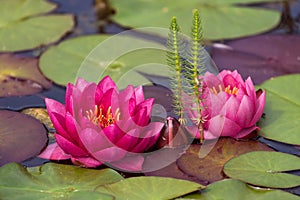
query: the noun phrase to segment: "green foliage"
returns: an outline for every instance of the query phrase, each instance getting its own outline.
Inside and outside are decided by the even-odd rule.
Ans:
[[[189,21],[191,10],[195,8],[199,9],[203,23],[204,31],[204,39],[217,40],[238,38],[261,33],[269,30],[275,27],[280,21],[281,12],[279,11],[257,7],[257,3],[277,2],[279,0],[180,0],[175,1],[173,0],[130,0],[125,1],[119,0],[110,0],[111,5],[116,8],[117,12],[113,17],[114,20],[120,24],[132,27],[143,27],[147,26],[152,27],[163,27],[167,24],[169,19],[176,13],[176,16],[181,20],[180,24],[183,32],[188,33],[191,26]],[[136,14],[137,9],[139,13],[137,18]]]
[[[168,76],[168,71],[167,66],[163,68],[161,63],[165,64],[164,45],[159,43],[124,34],[110,35],[103,34],[101,35],[91,35],[78,37],[66,40],[57,45],[51,47],[42,54],[39,65],[42,72],[46,77],[58,84],[65,85],[69,82],[75,83],[78,76],[90,81],[97,82],[106,75],[110,75],[113,80],[117,82],[119,88],[125,88],[128,84],[139,85],[150,83],[147,79],[137,72],[137,70],[150,74],[164,75]],[[165,31],[165,35],[167,35],[167,31]],[[148,62],[148,66],[144,64]]]
[[[288,188],[293,187],[300,186],[300,176],[295,175],[287,173],[286,172],[300,169],[300,158],[296,156],[279,152],[273,152],[257,151],[244,154],[230,160],[225,164],[224,169],[224,173],[231,178],[238,179],[251,184],[261,186],[275,188]]]
[[[203,86],[202,81],[199,77],[203,72],[205,68],[205,50],[203,46],[203,33],[201,21],[198,10],[194,10],[193,23],[191,34],[191,43],[188,50],[188,61],[186,71],[184,76],[188,78],[190,84],[192,89],[189,93],[191,102],[188,102],[188,105],[194,105],[193,107],[189,107],[186,109],[192,109],[196,110],[198,115],[196,119],[192,119],[196,124],[198,126],[201,136],[200,140],[203,141],[204,139],[203,126],[204,118],[201,114],[203,96],[202,98]]]
[[[96,170],[77,167],[68,165],[50,163],[37,167],[25,169],[22,165],[15,163],[10,163],[0,168],[0,195],[2,200],[13,200],[20,199],[24,200],[39,199],[49,200],[58,199],[62,200],[71,199],[114,199],[112,196],[94,191],[95,188],[105,184],[110,184],[122,180],[124,178],[115,171],[111,169]]]
[[[0,12],[0,51],[7,52],[26,50],[31,49],[52,43],[58,40],[68,32],[72,30],[74,25],[74,20],[72,15],[66,14],[59,14],[43,15],[55,9],[56,5],[44,0],[34,1],[36,0],[12,0],[8,1],[1,1]]]
[[[300,92],[299,88],[300,82],[300,74],[294,74],[292,75],[287,75],[273,78],[268,80],[263,83],[260,87],[266,89],[266,103],[264,112],[265,116],[259,120],[259,127],[261,127],[259,134],[261,136],[273,140],[291,144],[300,145],[300,125],[299,121],[300,117]]]
[[[191,31],[191,40],[187,42],[184,41],[184,36],[180,33],[180,29],[175,17],[172,18],[169,36],[167,44],[168,49],[167,58],[171,73],[171,84],[174,95],[174,106],[175,112],[179,117],[179,121],[184,124],[186,120],[184,118],[184,111],[194,109],[198,114],[197,118],[191,120],[195,122],[199,129],[201,134],[201,141],[203,141],[203,130],[202,125],[204,120],[201,115],[202,105],[202,95],[203,87],[202,80],[198,78],[203,72],[205,68],[205,50],[203,46],[203,33],[201,23],[201,21],[198,10],[195,10],[193,17],[193,25]]]
[[[180,35],[180,30],[179,26],[175,17],[173,17],[171,23],[170,27],[170,31],[167,43],[168,50],[167,53],[167,61],[169,68],[170,66],[171,78],[171,88],[173,92],[174,102],[174,109],[175,113],[179,116],[179,120],[181,124],[185,124],[184,114],[183,93],[183,84],[184,79],[182,79],[182,73],[181,75],[183,65],[183,61],[182,59],[184,51],[184,43],[181,33]]]
[[[162,177],[132,177],[112,184],[100,186],[96,191],[106,194],[109,194],[116,197],[117,200],[128,200],[126,199],[135,200],[142,200],[140,199],[149,200],[155,200],[172,199],[204,188],[206,187],[197,183],[178,179]]]
[[[227,179],[219,181],[209,185],[207,188],[201,191],[201,195],[200,193],[188,195],[181,199],[187,199],[194,200],[198,199],[203,200],[284,200],[299,200],[299,197],[290,193],[279,190],[270,189],[256,188],[250,186],[238,180]]]
[[[20,199],[24,200],[31,199],[58,199],[62,200],[73,199],[129,199],[166,199],[175,198],[198,190],[204,188],[201,184],[188,181],[170,178],[156,177],[136,177],[125,179],[115,171],[111,169],[103,169],[99,170],[82,168],[74,166],[50,163],[37,167],[29,168],[25,169],[22,165],[15,163],[11,163],[0,168],[0,192],[1,200],[13,200]]]

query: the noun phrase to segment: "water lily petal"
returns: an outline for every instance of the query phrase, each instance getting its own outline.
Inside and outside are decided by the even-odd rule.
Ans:
[[[52,115],[51,117],[52,113],[58,113],[63,116],[65,115],[66,111],[65,106],[59,102],[55,100],[47,98],[45,98],[45,102],[47,109],[49,115],[52,121]]]
[[[209,124],[208,128],[204,133],[205,139],[211,139],[220,137],[223,131],[225,120],[225,116],[223,115],[218,115],[216,116],[215,116],[209,120]]]
[[[71,155],[73,157],[84,157],[88,156],[88,153],[86,151],[75,144],[71,142],[65,138],[58,134],[55,134],[56,141],[57,143],[63,151],[67,154]]]
[[[89,111],[94,111],[95,107],[95,96],[96,84],[94,83],[90,83],[92,84],[87,85],[83,92],[82,93],[79,98],[79,106],[75,112],[78,112],[78,110]]]
[[[239,109],[237,113],[237,117],[236,122],[242,127],[248,127],[253,125],[255,124],[251,124],[251,121],[254,115],[255,108],[254,102],[249,97],[245,95],[242,100],[240,104],[240,105]]]
[[[221,92],[217,94],[210,93],[207,99],[206,98],[208,108],[210,109],[210,113],[211,117],[213,117],[220,114],[220,112],[225,104],[229,96],[228,94],[224,92]],[[225,113],[221,113],[224,114],[225,116]]]
[[[260,119],[263,113],[266,101],[266,91],[263,91],[258,98],[256,102],[256,112],[251,122],[252,125],[252,123],[254,124]]]
[[[106,127],[102,130],[103,132],[106,136],[112,143],[116,143],[118,140],[124,136],[125,132],[124,132],[115,124],[113,124],[111,125],[107,127]]]
[[[86,128],[79,133],[79,136],[83,144],[88,151],[92,154],[103,149],[112,147],[114,145],[106,136],[102,131],[99,132],[94,129],[90,128]]]
[[[187,126],[185,127],[187,130],[192,136],[193,137],[194,137],[198,139],[200,138],[200,132],[197,126],[195,125],[191,125],[193,126]]]
[[[92,83],[88,82],[82,78],[80,77],[79,77],[76,82],[75,85],[75,87],[81,91],[85,91],[84,90],[87,86],[91,84]]]
[[[58,113],[53,113],[55,112],[51,113],[52,118],[51,116],[50,118],[53,124],[57,134],[58,134],[64,137],[69,140],[73,140],[70,137],[70,136],[66,129],[65,121],[65,117]]]
[[[96,91],[95,96],[96,101],[98,101],[102,98],[103,94],[107,92],[107,91],[112,89],[115,90],[117,89],[117,87],[113,80],[108,76],[106,76],[98,83]]]
[[[106,113],[108,109],[112,104],[112,93],[117,91],[115,91],[112,87],[112,89],[107,90],[103,95],[99,100],[98,102],[95,102],[96,104],[101,106],[103,110],[104,113]],[[113,115],[116,112],[117,111],[112,109],[116,107],[111,107]]]
[[[232,95],[226,102],[223,107],[221,111],[219,112],[223,114],[228,118],[235,121],[236,120],[238,115],[237,113],[239,109],[240,105],[240,104],[236,97]]]
[[[255,92],[254,84],[253,83],[251,77],[248,77],[245,82],[246,92],[248,96],[252,97]]]
[[[132,117],[133,121],[136,125],[137,126],[145,126],[149,123],[150,119],[150,116],[148,114],[148,108],[143,107],[137,110],[139,111]]]
[[[240,132],[242,128],[234,121],[227,118],[225,118],[223,128],[221,135],[227,137],[225,136],[233,137],[239,132]]]
[[[148,112],[146,114],[147,118],[150,118],[153,104],[154,104],[154,98],[150,98],[146,100],[141,103],[138,104],[136,108],[137,112],[136,112],[137,114],[139,110],[144,109]]]
[[[136,104],[140,104],[141,103],[145,100],[144,96],[143,87],[141,86],[139,86],[135,88],[134,91],[136,99]]]
[[[72,114],[70,115],[74,115],[74,107],[73,102],[73,98],[72,94],[73,96],[74,85],[70,83],[68,83],[66,87],[65,103],[65,108],[67,112],[68,110],[68,112]]]
[[[119,160],[114,162],[110,162],[109,165],[110,166],[114,168],[118,168],[120,170],[132,172],[141,172],[142,170],[143,163],[145,158],[140,155],[129,156],[131,155],[124,157],[123,158]]]
[[[94,168],[100,166],[102,163],[95,159],[91,157],[82,157],[76,158],[72,157],[71,159],[72,163],[76,164],[74,165],[79,165],[85,167]]]
[[[231,88],[231,89],[235,87],[240,88],[240,82],[239,82],[230,74],[226,74],[228,75],[225,75],[223,79],[223,83],[225,88],[228,86],[232,87]]]
[[[130,151],[137,145],[140,140],[140,134],[138,130],[136,129],[132,129],[134,130],[129,130],[131,131],[123,135],[115,144],[119,147],[125,150]]]
[[[49,145],[48,145],[41,154],[38,155],[38,157],[51,160],[65,160],[71,158],[71,156],[65,153],[60,147],[57,143],[53,143]]]
[[[121,159],[126,156],[126,155],[128,152],[116,146],[111,146],[113,147],[106,148],[93,153],[92,155],[99,161],[105,163],[109,163],[120,160]]]
[[[218,77],[213,74],[209,72],[206,72],[204,77],[200,77],[204,79],[203,80],[208,88],[213,88],[214,86],[217,90],[219,88],[219,84],[222,88],[224,88],[224,84],[223,83]]]
[[[141,128],[137,129],[140,133],[139,134],[140,138],[142,138],[131,151],[134,152],[142,152],[143,150],[147,150],[156,143],[160,135],[161,129],[163,128],[164,124],[160,122],[151,122],[148,126],[144,127],[139,127]]]
[[[238,131],[238,134],[235,135],[234,138],[242,138],[248,135],[254,131],[256,130],[260,130],[260,128],[256,126],[252,126],[252,127],[242,129],[239,133]]]
[[[77,122],[69,112],[67,112],[65,116],[65,123],[67,132],[69,137],[67,139],[71,141],[73,143],[81,146],[81,143],[79,138],[78,133],[80,130],[80,128]]]

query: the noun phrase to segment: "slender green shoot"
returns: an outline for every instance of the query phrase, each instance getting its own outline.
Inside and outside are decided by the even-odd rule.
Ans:
[[[168,38],[167,45],[168,50],[167,53],[167,60],[168,64],[171,74],[171,87],[173,94],[173,104],[175,113],[179,116],[179,121],[182,125],[186,123],[186,119],[184,117],[183,91],[182,86],[182,77],[181,75],[183,62],[182,61],[182,55],[184,52],[184,43],[182,38],[181,37],[180,32],[180,28],[177,22],[176,17],[173,17],[170,25]]]

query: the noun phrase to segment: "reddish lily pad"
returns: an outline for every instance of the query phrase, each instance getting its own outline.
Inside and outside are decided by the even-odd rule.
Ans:
[[[0,166],[10,162],[20,162],[31,157],[35,156],[44,148],[47,143],[47,134],[46,130],[42,124],[37,120],[27,115],[17,112],[10,111],[6,110],[0,110]]]
[[[38,68],[38,60],[34,58],[20,57],[10,54],[0,54],[0,97],[9,96],[18,96],[27,95],[40,92],[44,89],[50,88],[51,84],[40,72]]]
[[[23,110],[22,109],[22,113],[26,114],[35,118],[45,125],[48,130],[54,130],[54,127],[52,121],[51,121],[47,111],[45,108],[28,108]]]
[[[207,156],[199,159],[199,152],[202,145],[196,144],[191,145],[187,151],[179,158],[176,163],[178,169],[173,165],[151,173],[146,175],[152,175],[159,176],[161,175],[171,177],[175,176],[177,178],[181,177],[184,179],[190,180],[207,185],[208,184],[226,178],[222,172],[224,164],[230,159],[242,154],[253,151],[274,151],[266,145],[257,141],[253,140],[245,141],[238,141],[234,139],[228,138],[220,138],[212,149]],[[213,142],[206,144],[214,144]],[[173,171],[168,171],[171,169]]]
[[[242,74],[243,78],[251,77],[256,85],[272,77],[287,74],[296,73],[300,73],[300,59],[299,55],[300,49],[299,42],[300,44],[300,36],[292,35],[263,35],[237,40],[230,42],[226,45],[214,45],[212,52],[212,57],[214,61],[220,69],[228,69],[232,70],[237,69]]]

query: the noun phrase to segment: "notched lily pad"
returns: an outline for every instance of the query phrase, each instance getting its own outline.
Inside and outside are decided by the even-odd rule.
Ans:
[[[0,9],[0,51],[8,52],[24,50],[31,49],[54,42],[61,38],[65,34],[72,29],[74,25],[74,21],[72,15],[62,15],[60,14],[43,16],[42,14],[49,12],[55,9],[56,5],[47,1],[43,0],[36,1],[34,0],[11,0],[9,1],[2,1]]]
[[[269,152],[257,151],[241,155],[237,157],[232,159],[226,163],[224,167],[224,171],[226,175],[232,178],[241,180],[248,183],[255,185],[268,187],[275,188],[289,188],[293,187],[300,186],[300,176],[295,175],[286,173],[286,172],[296,170],[300,170],[300,158],[296,156],[279,152]]]
[[[49,163],[38,167],[30,168],[25,168],[19,164],[11,163],[0,168],[0,177],[1,181],[0,186],[0,196],[4,199],[22,199],[26,200],[35,199],[63,199],[114,199],[111,195],[95,192],[94,189],[102,185],[116,182],[121,180],[124,178],[115,171],[111,169],[96,170],[90,169],[86,169],[68,165]]]
[[[175,174],[177,177],[183,175],[184,180],[188,176],[190,180],[205,184],[206,185],[213,182],[224,179],[225,177],[222,171],[225,163],[232,158],[245,153],[252,151],[262,150],[269,151],[273,150],[266,145],[257,141],[252,140],[248,141],[239,141],[229,138],[220,138],[215,145],[213,141],[207,144],[206,148],[209,149],[214,145],[207,155],[202,158],[199,158],[199,154],[201,145],[197,144],[193,144],[187,149],[186,153],[181,156],[176,162],[178,169],[182,173],[176,172]],[[151,175],[158,175],[162,174],[165,176],[173,177],[173,172],[168,174],[168,167],[151,173]],[[177,170],[174,165],[172,168],[175,172]]]
[[[193,182],[182,180],[170,178],[154,177],[131,177],[133,178],[128,178],[122,181],[108,185],[100,186],[96,191],[113,195],[119,200],[124,200],[131,199],[129,200],[151,199],[171,199],[193,192],[205,187],[201,185]]]
[[[19,57],[11,54],[0,54],[0,97],[11,96],[18,96],[27,95],[39,92],[44,89],[50,88],[51,84],[40,72],[38,68],[38,60],[34,58]]]
[[[212,58],[220,69],[228,69],[233,70],[237,69],[242,74],[243,78],[251,77],[255,84],[259,84],[272,77],[287,74],[296,73],[300,73],[300,61],[299,57],[300,47],[298,44],[300,43],[300,37],[295,35],[261,35],[258,36],[232,41],[225,45],[218,44],[213,46],[212,51]]]
[[[40,122],[33,118],[27,115],[21,113],[10,111],[4,110],[0,110],[0,166],[10,162],[20,162],[31,157],[35,156],[44,148],[47,143],[47,133],[45,128]]]

